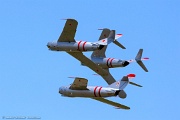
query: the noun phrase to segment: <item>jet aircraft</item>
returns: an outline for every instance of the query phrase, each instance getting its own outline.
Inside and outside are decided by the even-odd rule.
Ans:
[[[136,61],[142,68],[144,71],[148,72],[147,68],[145,66],[142,61],[143,60],[147,60],[150,58],[140,58],[142,57],[143,49],[140,49],[135,59],[136,60],[125,60],[114,58],[112,58],[106,57],[105,53],[107,48],[107,46],[104,46],[101,50],[97,50],[93,51],[92,55],[91,56],[91,60],[96,64],[100,66],[104,69],[114,68],[119,67],[124,67],[128,65],[129,65],[129,63]],[[103,30],[100,36],[99,40],[105,39],[107,35],[108,36],[110,34],[110,30],[106,28],[105,29],[101,29]],[[123,46],[119,43],[120,44],[116,44],[120,47],[124,49],[126,48]],[[118,34],[120,38],[122,35],[122,34]],[[80,64],[83,65],[83,63]]]
[[[140,49],[135,59],[136,60],[124,60],[113,58],[107,58],[105,54],[105,52],[107,48],[107,46],[104,46],[101,50],[97,50],[93,51],[93,52],[90,59],[93,62],[98,66],[99,66],[108,74],[104,75],[101,75],[101,76],[109,85],[115,82],[116,81],[109,71],[109,68],[124,67],[131,63],[135,61],[147,72],[148,72],[147,68],[145,66],[142,61],[143,60],[148,60],[148,58],[140,58],[142,57],[143,49]],[[99,38],[99,40],[102,40],[107,38],[108,35],[109,37],[110,31],[110,30],[106,28],[105,29],[101,29],[103,30]],[[86,57],[88,59],[87,57],[83,55],[83,56],[78,55],[74,54],[73,57],[77,59],[81,62],[81,65],[85,66],[90,67],[90,65],[83,62],[87,62],[81,58]],[[122,36],[122,34],[117,34],[114,41],[112,42],[117,41],[114,43],[123,49],[125,49],[125,47],[116,40]],[[122,89],[120,96],[120,98],[126,98],[127,96],[125,91],[123,90]],[[96,70],[95,72],[97,73]]]
[[[76,41],[74,39],[78,22],[76,20],[72,19],[67,19],[67,20],[64,27],[62,32],[58,40],[59,41],[49,42],[48,41],[47,48],[48,46],[49,50],[56,51],[64,51],[66,52],[81,62],[81,64],[87,66],[102,77],[109,85],[115,82],[116,81],[109,71],[109,68],[116,67],[124,67],[128,65],[129,63],[133,61],[133,60],[128,61],[126,60],[122,60],[116,59],[106,58],[105,53],[108,43],[109,44],[112,42],[124,49],[126,48],[116,40],[123,35],[121,34],[119,34],[115,35],[115,30],[103,29],[103,30],[99,39],[100,40],[96,42]],[[143,50],[141,48],[138,54],[135,59],[140,66],[146,71],[147,71],[147,69],[142,62],[142,60],[146,60],[148,58],[145,58],[141,59],[142,54]],[[94,51],[91,56],[91,60],[81,53],[87,51]],[[120,98],[126,98],[127,95],[126,94],[124,90],[121,90]]]
[[[135,75],[133,74],[128,74],[130,75],[125,76],[120,80],[113,83],[106,87],[94,86],[87,86],[88,80],[84,78],[82,78],[76,77],[73,83],[68,86],[63,86],[59,88],[59,92],[62,96],[71,97],[79,97],[90,98],[113,106],[120,109],[130,109],[130,107],[105,99],[107,97],[117,96],[121,96],[121,93],[122,91],[127,85],[129,83],[136,86],[141,87],[143,87],[142,86],[135,83],[129,81],[129,78],[135,77]]]
[[[67,20],[64,27],[62,32],[58,40],[59,41],[49,42],[47,44],[47,48],[48,46],[49,50],[56,51],[66,51],[66,52],[80,61],[84,63],[83,64],[87,66],[94,71],[100,75],[105,76],[107,76],[109,73],[105,70],[101,68],[101,67],[97,65],[88,58],[85,56],[84,56],[82,52],[89,51],[101,50],[102,48],[106,46],[112,42],[117,41],[114,43],[118,44],[118,41],[115,40],[120,37],[119,35],[115,35],[115,30],[112,30],[110,33],[108,38],[103,39],[96,42],[77,41],[76,42],[74,38],[75,36],[76,30],[78,23],[76,20],[72,19],[67,19]]]

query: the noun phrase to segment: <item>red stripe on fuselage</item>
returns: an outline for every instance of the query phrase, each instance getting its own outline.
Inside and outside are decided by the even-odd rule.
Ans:
[[[102,87],[100,87],[98,93],[99,97],[101,97],[100,90],[101,92]]]
[[[80,47],[80,43],[83,41],[79,41],[78,44],[78,49],[76,50],[80,50],[79,47]]]
[[[96,90],[98,86],[97,85],[94,89],[94,96],[97,97],[96,94]]]
[[[110,67],[114,67],[112,65],[112,62],[114,58],[112,58],[110,62]]]
[[[108,62],[110,59],[109,57],[107,61],[107,65],[109,68]]]
[[[85,47],[86,42],[84,42],[83,45],[83,51],[85,51],[84,45]]]

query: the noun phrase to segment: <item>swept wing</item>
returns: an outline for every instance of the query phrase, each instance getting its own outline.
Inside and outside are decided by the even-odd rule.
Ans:
[[[70,89],[75,90],[88,90],[87,87],[88,80],[84,78],[80,78],[76,77],[73,83],[71,84]]]
[[[85,65],[87,66],[92,70],[98,74],[102,76],[104,76],[108,75],[108,72],[100,67],[100,66],[97,65],[84,55],[82,54],[84,53],[78,52],[66,52],[69,54],[80,61]]]
[[[103,98],[98,97],[96,98],[92,98],[92,99],[105,103],[113,106],[120,109],[124,109],[129,110],[130,108],[130,107],[117,103]]]
[[[67,20],[64,27],[62,32],[58,40],[58,42],[75,42],[75,39],[74,39],[77,27],[78,23],[76,20],[72,19],[67,19]]]

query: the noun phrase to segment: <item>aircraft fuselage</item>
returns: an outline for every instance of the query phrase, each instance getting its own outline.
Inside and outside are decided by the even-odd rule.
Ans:
[[[56,42],[48,42],[47,46],[50,50],[55,51],[62,51],[73,52],[77,52],[84,51],[82,52],[89,51],[93,51],[102,49],[104,46],[105,45],[101,45],[97,43],[88,42],[84,41],[68,42],[58,42],[54,41]]]
[[[69,88],[71,86],[64,86],[59,88],[59,93],[63,95],[61,96],[74,97],[91,97],[89,98],[94,97],[107,97],[116,96],[118,95],[120,91],[116,89],[107,87],[91,86],[87,86],[87,90],[73,90]]]
[[[112,58],[104,58],[96,57],[92,57],[91,60],[96,64],[100,66],[105,69],[108,68],[109,68],[124,67],[128,65],[129,63],[129,62],[124,60]]]

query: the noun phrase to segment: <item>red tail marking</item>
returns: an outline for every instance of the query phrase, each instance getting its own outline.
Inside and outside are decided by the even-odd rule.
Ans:
[[[122,36],[122,34],[117,34],[118,36]]]
[[[114,58],[112,58],[110,62],[110,67],[114,67],[112,65],[112,62]]]
[[[97,85],[94,89],[94,96],[97,97],[96,94],[96,90],[98,86]]]
[[[135,77],[137,75],[133,74],[128,74],[127,77]]]
[[[109,57],[107,61],[107,65],[109,68],[108,62],[110,59]]]
[[[102,40],[102,42],[105,42],[105,40]]]
[[[84,42],[83,45],[83,51],[85,51],[84,45],[85,47],[86,42]]]
[[[142,59],[149,60],[147,59],[150,59],[146,57]]]
[[[78,49],[76,50],[81,50],[79,49],[80,43],[83,41],[79,41],[78,44]]]
[[[102,87],[100,87],[98,93],[99,97],[101,97],[100,90],[101,92]]]

